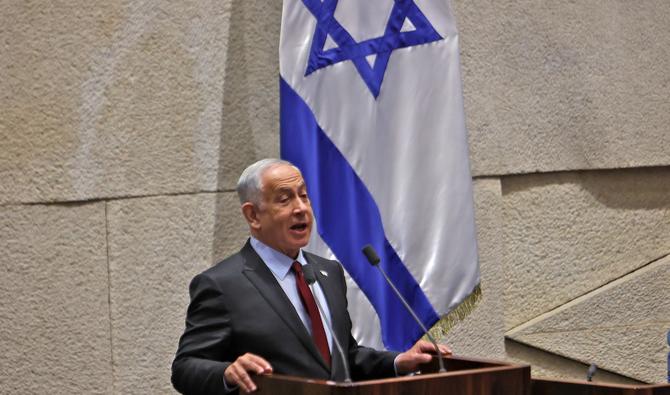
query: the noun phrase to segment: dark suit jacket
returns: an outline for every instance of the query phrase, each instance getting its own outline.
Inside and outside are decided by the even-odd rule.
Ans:
[[[332,354],[332,369],[327,366],[291,303],[272,273],[247,241],[242,250],[195,277],[190,286],[191,301],[187,311],[186,324],[172,367],[172,381],[175,388],[182,393],[223,394],[223,372],[236,358],[248,352],[262,356],[271,364],[275,373],[339,381],[344,379],[343,363],[334,346]],[[353,380],[394,376],[393,360],[397,354],[359,346],[351,335],[351,323],[347,308],[345,280],[343,270],[338,262],[328,260],[305,252],[306,260],[314,266],[317,279],[327,299],[335,334],[347,353]],[[321,271],[327,272],[329,276],[324,276]]]

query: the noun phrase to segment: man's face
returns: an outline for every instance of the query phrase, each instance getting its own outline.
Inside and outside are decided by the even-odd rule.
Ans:
[[[310,237],[313,219],[313,215],[305,184],[300,172],[292,166],[281,164],[266,169],[261,178],[261,201],[259,207],[248,203],[242,206],[251,205],[253,209],[252,220],[245,212],[254,236],[264,243],[292,258],[297,257],[299,249],[307,244]]]

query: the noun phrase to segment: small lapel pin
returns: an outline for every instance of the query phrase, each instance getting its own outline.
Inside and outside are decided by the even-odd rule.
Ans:
[[[327,277],[328,275],[328,273],[324,270],[320,270],[320,272],[323,276]]]

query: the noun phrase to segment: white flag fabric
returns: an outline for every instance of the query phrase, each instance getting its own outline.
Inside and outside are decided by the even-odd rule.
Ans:
[[[458,33],[448,0],[284,0],[280,44],[281,156],[300,168],[306,181],[317,224],[318,237],[324,241],[313,245],[322,255],[332,251],[359,289],[349,293],[349,308],[354,326],[354,337],[368,345],[378,346],[380,337],[387,349],[406,350],[421,336],[422,332],[377,271],[368,264],[360,248],[370,243],[381,257],[384,268],[428,328],[465,300],[479,284],[479,277],[472,191],[460,74]],[[370,317],[370,305],[378,317]]]

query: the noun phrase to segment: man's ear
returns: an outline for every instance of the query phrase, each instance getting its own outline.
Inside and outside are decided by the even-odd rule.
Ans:
[[[248,223],[251,228],[256,230],[260,229],[260,221],[258,217],[258,213],[257,208],[253,203],[249,202],[245,202],[241,207],[242,213],[245,219]]]

